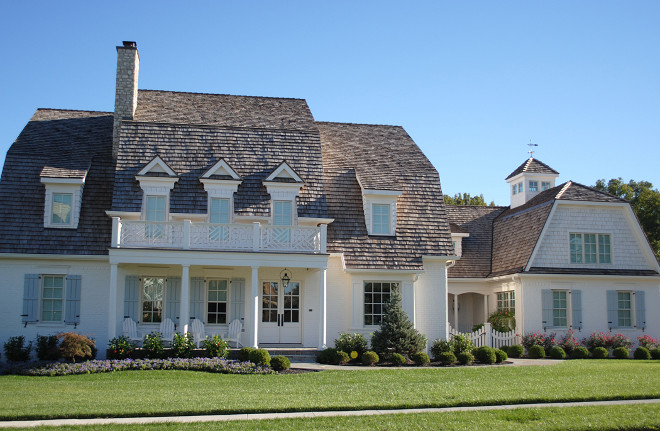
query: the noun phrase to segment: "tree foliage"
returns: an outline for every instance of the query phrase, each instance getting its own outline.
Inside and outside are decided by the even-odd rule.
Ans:
[[[642,227],[648,238],[657,258],[660,259],[660,191],[653,189],[652,183],[645,181],[638,181],[630,180],[627,184],[621,178],[607,180],[602,179],[598,180],[594,188],[614,195],[624,199],[630,202],[633,210],[639,220]]]
[[[401,296],[398,288],[393,288],[390,294],[390,300],[385,307],[385,312],[379,329],[373,333],[371,340],[372,349],[378,354],[387,356],[391,353],[396,353],[410,355],[421,351],[425,349],[427,340],[426,337],[417,331],[402,308],[401,303]]]
[[[458,193],[451,197],[444,194],[444,203],[451,205],[465,205],[486,206],[486,203],[483,194],[476,196],[472,196],[468,193]],[[495,206],[494,200],[493,202],[492,200],[488,206]]]

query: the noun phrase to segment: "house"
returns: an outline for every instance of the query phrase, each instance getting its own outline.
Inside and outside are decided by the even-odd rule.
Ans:
[[[188,331],[193,317],[204,322],[207,333],[227,333],[230,321],[242,321],[241,344],[252,346],[293,346],[324,348],[342,331],[372,333],[379,325],[392,288],[401,290],[404,309],[430,340],[447,336],[447,264],[455,259],[437,171],[401,127],[316,122],[305,100],[138,90],[139,53],[133,41],[118,47],[115,112],[38,109],[8,152],[0,183],[0,193],[6,203],[0,211],[0,270],[3,274],[0,341],[19,334],[31,340],[38,334],[75,331],[95,337],[100,348],[122,332],[124,319],[132,319],[141,334],[158,331],[161,323],[169,318],[180,332]]]
[[[484,322],[492,312],[506,310],[515,312],[518,333],[540,332],[563,334],[572,329],[580,339],[598,331],[622,333],[635,341],[637,336],[648,334],[656,338],[660,337],[660,267],[629,203],[614,196],[571,181],[555,186],[558,172],[537,159],[530,157],[506,178],[512,202],[506,207],[446,206],[453,241],[460,259],[448,271],[449,310],[448,319],[452,327],[460,331],[470,331],[473,326]]]
[[[316,122],[305,100],[144,90],[138,90],[139,54],[135,42],[125,42],[118,48],[115,112],[38,109],[8,151],[0,182],[0,270],[3,275],[0,338],[75,331],[94,337],[101,351],[109,339],[122,334],[124,321],[135,321],[140,334],[158,331],[162,322],[172,320],[178,332],[190,331],[192,318],[203,322],[207,333],[227,334],[231,322],[242,322],[242,345],[325,348],[342,332],[369,334],[378,328],[392,289],[401,291],[404,311],[429,341],[448,336],[450,325],[460,329],[481,323],[496,309],[515,309],[519,331],[579,329],[583,332],[613,328],[659,336],[660,279],[658,265],[628,203],[572,182],[554,186],[558,173],[534,158],[527,161],[507,179],[512,191],[511,207],[445,207],[437,171],[401,126]]]

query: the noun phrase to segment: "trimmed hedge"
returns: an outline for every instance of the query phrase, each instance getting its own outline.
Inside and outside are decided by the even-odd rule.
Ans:
[[[545,356],[545,350],[543,346],[537,345],[532,345],[528,350],[528,357],[533,359],[544,358]]]
[[[468,365],[474,362],[474,357],[471,353],[467,351],[464,351],[459,353],[456,357],[458,361],[461,365]]]
[[[587,348],[582,346],[578,346],[573,349],[571,353],[571,358],[576,359],[585,359],[589,357],[589,352]]]
[[[506,352],[500,349],[494,349],[494,352],[496,356],[496,363],[501,363],[507,360],[508,358],[508,356]]]
[[[250,361],[250,356],[253,351],[257,350],[252,347],[242,347],[238,353],[238,357],[239,361],[244,362]]]
[[[491,347],[483,346],[476,349],[474,353],[475,359],[479,362],[486,364],[491,364],[496,363],[497,357],[494,351]]]
[[[614,349],[612,353],[613,353],[613,357],[617,359],[629,359],[630,355],[628,350],[624,347],[619,347],[615,349]]]
[[[287,370],[289,369],[291,365],[290,361],[287,357],[279,355],[271,358],[270,365],[272,369],[279,372],[280,371]]]
[[[565,359],[566,357],[566,353],[562,347],[558,346],[554,346],[550,349],[549,354],[549,356],[554,359]]]
[[[441,352],[438,358],[437,359],[441,364],[445,366],[452,365],[457,361],[457,357],[452,353],[454,352]]]
[[[634,352],[634,356],[633,354],[634,359],[638,359],[647,360],[651,359],[651,355],[648,349],[645,349],[647,348],[639,346]]]
[[[396,352],[391,354],[390,360],[394,365],[398,366],[402,366],[407,364],[406,358],[402,355]]]
[[[412,355],[412,359],[415,364],[418,365],[422,366],[427,364],[430,363],[430,359],[428,355],[423,352],[419,352]]]
[[[607,349],[603,347],[595,347],[592,352],[592,357],[595,359],[604,359],[609,357],[609,353]]]
[[[252,362],[256,365],[270,366],[271,359],[270,355],[268,351],[264,349],[257,349],[250,352],[250,362]]]
[[[376,353],[372,351],[368,351],[363,354],[361,359],[363,364],[369,366],[374,365],[378,363],[380,359],[377,353]]]
[[[660,359],[660,348],[656,348],[652,350],[650,350],[650,352],[652,359]]]
[[[509,346],[506,352],[509,357],[514,358],[518,358],[522,357],[524,353],[524,349],[522,345],[517,344],[515,345]]]

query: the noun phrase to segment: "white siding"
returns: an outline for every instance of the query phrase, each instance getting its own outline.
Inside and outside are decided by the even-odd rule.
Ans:
[[[448,331],[447,320],[448,315],[447,286],[447,273],[445,261],[433,261],[424,259],[424,273],[420,274],[415,284],[415,294],[416,328],[421,332],[427,336],[430,345],[437,339],[446,339]]]

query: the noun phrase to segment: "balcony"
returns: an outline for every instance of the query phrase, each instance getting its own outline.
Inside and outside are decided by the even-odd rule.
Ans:
[[[249,224],[228,224],[194,223],[189,220],[166,222],[154,222],[130,220],[122,220],[118,217],[113,217],[112,248],[153,248],[191,250],[235,251],[326,253],[327,226],[279,226],[263,225],[257,222]]]

